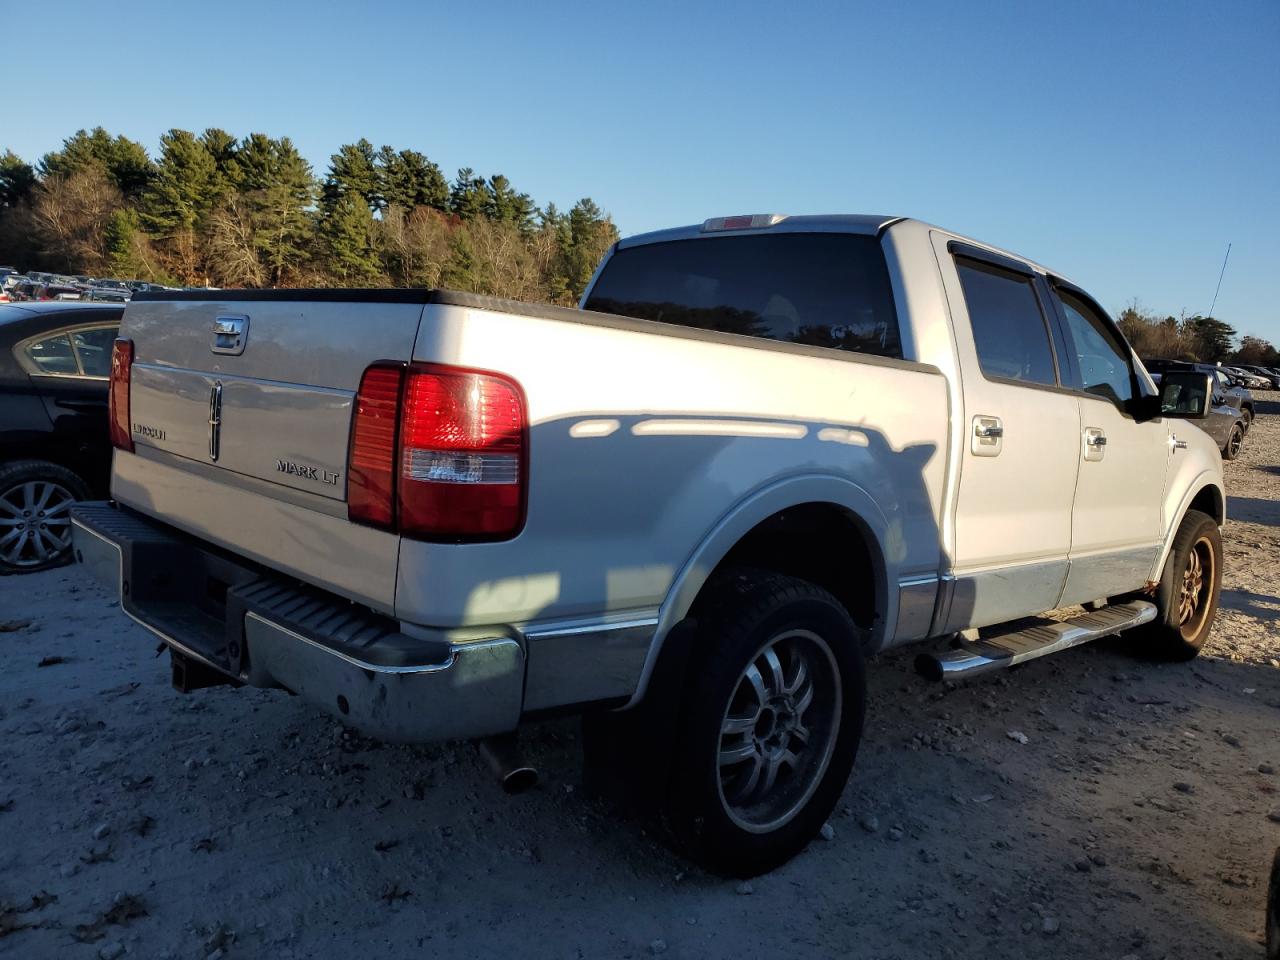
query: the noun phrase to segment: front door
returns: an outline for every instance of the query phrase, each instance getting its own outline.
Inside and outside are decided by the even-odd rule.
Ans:
[[[1161,546],[1163,527],[1161,512],[1166,471],[1172,451],[1169,420],[1137,421],[1130,411],[1133,400],[1142,390],[1128,346],[1103,312],[1082,291],[1054,281],[1051,296],[1069,342],[1075,386],[1081,390],[1079,468],[1071,527],[1070,568],[1061,602],[1063,606],[1112,596],[1141,588],[1147,580]]]

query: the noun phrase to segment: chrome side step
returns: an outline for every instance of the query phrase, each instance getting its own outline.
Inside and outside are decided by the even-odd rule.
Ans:
[[[1104,607],[1065,621],[1039,619],[1032,625],[983,637],[975,641],[961,641],[956,649],[940,654],[921,654],[914,660],[917,671],[931,680],[953,680],[1003,669],[1151,622],[1157,617],[1156,605],[1145,601],[1131,601]]]

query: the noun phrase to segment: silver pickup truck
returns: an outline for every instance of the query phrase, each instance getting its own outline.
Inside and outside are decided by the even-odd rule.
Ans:
[[[1108,316],[1083,289],[1036,263],[918,221],[880,216],[725,217],[620,241],[603,261],[579,309],[530,305],[438,290],[292,290],[140,293],[127,307],[111,370],[112,499],[75,510],[75,557],[119,589],[122,609],[167,644],[179,690],[226,682],[287,689],[372,735],[402,741],[486,737],[492,759],[511,774],[520,767],[511,739],[520,723],[562,711],[582,712],[593,761],[621,767],[653,788],[675,837],[702,864],[746,876],[784,862],[819,830],[847,782],[862,729],[865,657],[909,642],[936,641],[917,665],[939,680],[998,669],[1135,627],[1155,654],[1188,659],[1201,648],[1214,620],[1222,572],[1223,479],[1219,450],[1197,426],[1212,396],[1207,376],[1170,372],[1158,391]]]

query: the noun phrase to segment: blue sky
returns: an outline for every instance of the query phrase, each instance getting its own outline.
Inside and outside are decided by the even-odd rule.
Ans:
[[[1160,313],[1207,311],[1227,243],[1234,245],[1216,313],[1242,331],[1280,338],[1280,1],[1181,3],[539,3],[61,3],[44,0],[32,42],[10,42],[0,62],[0,84],[10,105],[0,144],[33,161],[77,128],[100,125],[154,147],[169,126],[289,135],[321,174],[333,149],[358,137],[424,151],[451,175],[461,165],[506,174],[518,188],[564,208],[587,194],[612,213],[624,235],[739,212],[869,212],[917,216],[1040,260],[1064,272],[1117,311],[1134,297]],[[0,0],[0,9],[31,12],[18,0]]]

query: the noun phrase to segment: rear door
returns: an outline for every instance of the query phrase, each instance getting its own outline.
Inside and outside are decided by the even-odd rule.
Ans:
[[[1069,344],[1072,385],[1080,390],[1080,417],[1079,470],[1072,517],[1070,568],[1061,603],[1065,605],[1099,599],[1143,587],[1160,549],[1164,526],[1161,517],[1165,477],[1171,452],[1169,420],[1159,419],[1140,422],[1131,414],[1132,401],[1145,392],[1126,342],[1102,309],[1085,292],[1059,281],[1053,281],[1051,299]]]
[[[27,371],[34,389],[40,396],[53,427],[52,443],[66,462],[96,490],[104,487],[111,456],[107,433],[107,387],[112,343],[119,328],[118,311],[114,319],[108,311],[77,310],[51,318],[62,322],[58,327],[26,339],[17,346],[19,362]]]
[[[135,455],[116,454],[111,487],[117,499],[231,550],[386,611],[393,609],[398,536],[347,521],[347,455],[354,397],[364,370],[376,360],[405,361],[411,359],[425,291],[234,291],[220,299],[192,300],[189,295],[141,295],[127,307],[121,333],[135,343],[131,372],[130,417]]]
[[[958,488],[953,599],[946,623],[949,631],[1001,622],[1055,608],[1066,577],[1071,538],[1071,509],[1078,467],[1079,400],[1062,388],[1043,280],[1025,263],[935,235],[935,245],[950,306],[963,379],[965,445]]]

